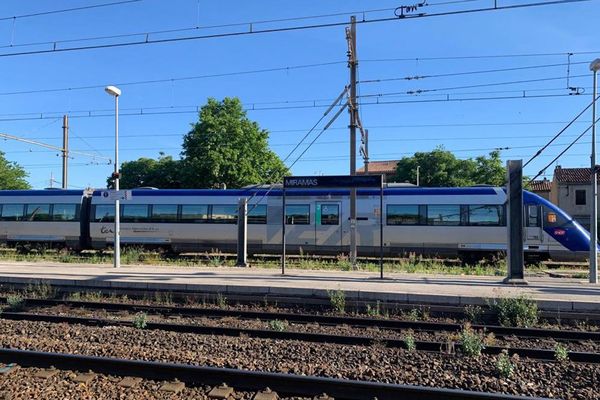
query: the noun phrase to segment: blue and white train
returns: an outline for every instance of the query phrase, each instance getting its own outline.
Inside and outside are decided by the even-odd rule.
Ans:
[[[438,188],[388,186],[384,191],[383,211],[380,207],[379,190],[359,190],[357,205],[357,239],[359,255],[379,255],[380,237],[380,213],[383,212],[383,243],[385,253],[388,257],[413,253],[436,256],[456,255],[468,259],[506,251],[506,191],[496,187]],[[237,205],[240,198],[249,198],[248,247],[250,253],[279,253],[281,249],[282,217],[282,189],[249,188],[237,190],[172,190],[138,189],[132,191],[132,199],[121,202],[121,239],[124,244],[149,245],[177,252],[221,250],[235,252],[237,233]],[[38,243],[82,249],[100,249],[112,246],[114,231],[114,202],[101,196],[101,191],[88,192],[71,190],[35,190],[31,191],[0,191],[0,242],[9,244]],[[339,254],[348,252],[350,239],[349,190],[286,190],[286,239],[288,251],[309,254]],[[530,192],[524,192],[524,234],[526,257],[534,259],[586,259],[589,248],[589,233],[570,216],[553,204]]]

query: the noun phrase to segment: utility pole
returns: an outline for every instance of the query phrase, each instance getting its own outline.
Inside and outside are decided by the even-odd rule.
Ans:
[[[363,157],[364,165],[364,171],[365,175],[369,175],[369,171],[368,140],[368,130],[364,129],[362,129],[362,125],[360,126],[361,134],[361,146],[360,151]]]
[[[66,190],[68,187],[68,115],[63,115],[63,137],[62,160],[62,188]]]
[[[349,108],[350,122],[349,126],[350,132],[350,175],[356,175],[356,137],[357,115],[356,90],[356,84],[357,66],[358,62],[356,52],[356,17],[351,15],[351,20],[350,27],[346,27],[346,37],[348,44],[348,66],[350,70],[350,91]],[[350,198],[350,259],[353,270],[356,268],[357,250],[356,226],[357,222],[357,212],[356,208],[357,192],[357,188],[352,188]]]

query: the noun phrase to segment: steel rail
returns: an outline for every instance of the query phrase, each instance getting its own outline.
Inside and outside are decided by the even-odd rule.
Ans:
[[[243,335],[256,338],[268,339],[293,340],[318,343],[327,343],[366,346],[371,346],[375,343],[380,343],[390,348],[407,348],[406,342],[401,339],[338,335],[315,333],[242,328],[220,327],[167,323],[148,322],[143,329],[152,330],[209,335],[218,335],[236,337]],[[10,320],[75,324],[103,327],[110,326],[134,326],[132,321],[56,315],[35,314],[18,312],[2,312],[0,318]],[[486,346],[481,353],[493,355],[499,354],[506,349],[510,355],[516,354],[521,357],[525,357],[543,360],[555,360],[555,350],[527,348],[510,348],[498,346]],[[450,341],[446,342],[414,341],[417,350],[433,352],[452,352],[460,347],[459,343]],[[600,364],[600,353],[580,352],[568,352],[570,361],[594,364]]]
[[[371,328],[375,327],[393,330],[401,330],[410,329],[422,331],[443,331],[454,332],[462,329],[463,324],[422,321],[412,321],[391,319],[320,315],[308,314],[216,309],[205,308],[177,307],[96,302],[46,299],[26,299],[24,303],[28,306],[54,306],[58,305],[115,311],[143,312],[167,315],[178,315],[192,317],[234,317],[246,319],[275,320],[284,320],[289,322],[310,323],[317,323],[327,325],[347,325],[364,328]],[[472,324],[473,329],[482,330],[500,336],[511,336],[537,338],[548,338],[575,341],[585,340],[600,341],[600,332],[535,328],[508,327],[493,325]]]
[[[61,370],[92,371],[98,373],[122,376],[132,376],[156,380],[170,380],[175,379],[190,384],[215,385],[225,382],[230,386],[238,390],[257,391],[269,387],[280,395],[299,396],[317,396],[324,392],[337,399],[352,400],[363,400],[376,398],[382,400],[412,399],[419,400],[543,400],[536,398],[494,393],[477,392],[452,389],[362,381],[296,375],[190,365],[89,356],[10,349],[0,349],[0,362],[15,362],[23,367],[33,367],[46,368],[52,366]]]

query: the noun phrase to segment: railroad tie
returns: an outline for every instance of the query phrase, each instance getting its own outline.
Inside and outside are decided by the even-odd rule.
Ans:
[[[60,371],[53,366],[49,367],[51,368],[46,369],[42,369],[38,371],[34,374],[34,377],[41,379],[48,379],[58,374],[59,372]]]
[[[223,383],[219,386],[214,387],[209,393],[208,396],[210,399],[223,400],[229,400],[232,396],[234,391],[232,387],[228,387],[225,383]]]
[[[159,389],[159,391],[167,392],[176,394],[183,390],[185,387],[185,383],[177,380],[173,380],[175,381],[164,383]]]
[[[126,388],[132,388],[138,385],[142,380],[142,378],[136,377],[125,377],[125,378],[121,380],[118,384],[118,386]]]
[[[278,400],[279,397],[276,392],[272,391],[268,386],[264,391],[257,392],[253,398],[253,400]]]

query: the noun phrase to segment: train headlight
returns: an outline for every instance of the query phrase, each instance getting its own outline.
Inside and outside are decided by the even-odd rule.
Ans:
[[[555,213],[548,213],[547,216],[547,222],[550,223],[556,223],[557,219],[557,217]]]

